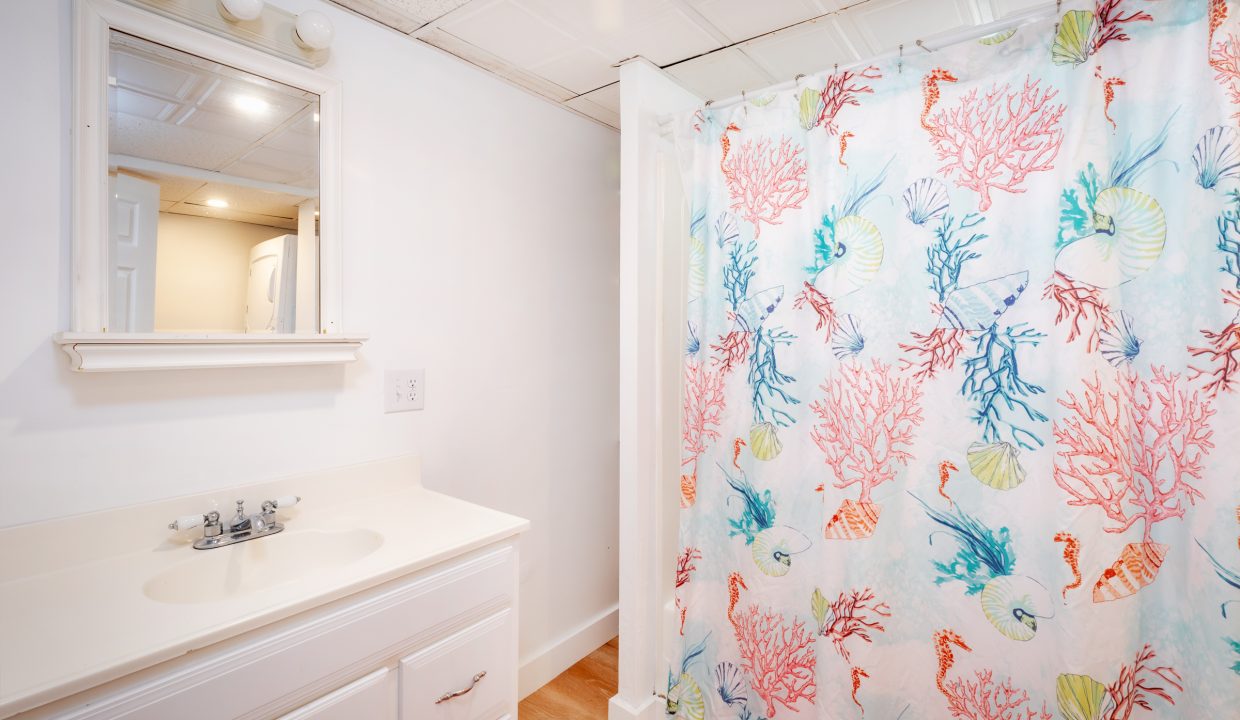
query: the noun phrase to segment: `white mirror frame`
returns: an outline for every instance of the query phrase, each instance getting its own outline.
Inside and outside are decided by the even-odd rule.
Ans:
[[[323,74],[117,0],[76,0],[74,19],[74,97],[72,135],[73,176],[72,299],[71,330],[54,336],[79,371],[97,371],[339,363],[352,361],[366,336],[343,332],[343,314],[340,187],[340,84]],[[108,303],[108,120],[107,89],[110,31],[115,29],[317,94],[320,100],[319,334],[107,333]]]

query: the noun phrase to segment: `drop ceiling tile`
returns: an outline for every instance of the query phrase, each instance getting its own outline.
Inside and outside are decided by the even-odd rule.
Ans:
[[[525,69],[576,49],[578,41],[559,28],[523,7],[514,0],[503,1],[480,5],[478,9],[453,18],[441,26],[443,30],[497,57]]]
[[[182,97],[195,82],[196,76],[179,67],[159,63],[134,55],[128,50],[121,50],[114,48],[110,55],[109,75],[115,77],[118,85],[145,91],[150,94],[161,95],[172,98]]]
[[[581,47],[547,62],[529,68],[530,71],[577,93],[585,93],[618,80],[618,70],[610,66],[614,61],[596,50],[589,48]]]
[[[572,91],[548,80],[514,66],[488,52],[438,28],[434,28],[424,35],[420,35],[418,40],[444,51],[497,75],[513,84],[558,102],[562,102],[578,95]]]
[[[682,10],[674,6],[631,26],[627,25],[623,31],[611,35],[608,39],[626,56],[641,55],[658,65],[664,66],[714,50],[723,45]]]
[[[780,80],[789,80],[800,74],[810,74],[830,68],[836,64],[849,64],[859,59],[855,50],[846,43],[841,28],[832,20],[828,19],[785,31],[774,36],[757,40],[744,46],[746,53]]]
[[[744,91],[761,88],[771,84],[765,75],[738,49],[732,48],[671,66],[665,70],[695,93],[704,98],[720,100],[737,95]]]
[[[877,0],[872,0],[848,12],[849,19],[855,24],[874,52],[883,53],[896,49],[900,44],[910,45],[917,39],[974,24],[966,0]]]
[[[423,25],[467,4],[471,0],[332,0],[338,4],[405,33],[410,33]]]
[[[588,99],[584,95],[567,101],[564,105],[617,129],[620,129],[620,117],[618,112],[609,109]]]
[[[228,210],[236,212],[256,213],[273,217],[292,219],[297,217],[297,205],[305,199],[291,195],[219,183],[208,183],[190,196],[186,198],[182,204],[188,204],[206,206],[207,199],[223,199],[228,202]]]
[[[175,112],[178,106],[173,103],[135,91],[118,87],[114,95],[115,102],[114,107],[115,111],[122,114],[135,116],[152,120],[160,120],[165,119]]]
[[[758,2],[751,0],[690,0],[691,4],[712,24],[726,34],[732,42],[737,42],[786,27],[819,15],[822,11],[814,3],[807,0],[765,0]]]
[[[1054,0],[991,0],[994,8],[996,17],[1001,18],[1023,12],[1032,10],[1039,7],[1050,8],[1054,7]]]
[[[621,102],[620,83],[616,82],[588,93],[583,96],[592,102],[618,114],[621,108]]]

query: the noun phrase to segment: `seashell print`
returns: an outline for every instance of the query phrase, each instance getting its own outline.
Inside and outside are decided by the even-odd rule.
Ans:
[[[758,533],[751,545],[751,553],[754,561],[761,572],[772,577],[780,577],[786,575],[791,567],[793,555],[803,552],[809,548],[810,543],[804,534],[792,528],[782,526],[769,528]]]
[[[1001,44],[1015,35],[1018,29],[1013,27],[984,36],[978,40],[979,44],[990,46]]]
[[[1077,281],[1103,289],[1115,287],[1148,271],[1162,255],[1167,232],[1164,210],[1152,196],[1127,187],[1111,187],[1099,193],[1094,205],[1095,233],[1064,246],[1056,256],[1055,269]]]
[[[1027,641],[1035,636],[1038,627],[1037,618],[1047,618],[1053,615],[1053,601],[1048,591],[1037,581],[1024,576],[1007,575],[994,578],[987,582],[980,595],[983,614],[1000,633],[1012,640]]]
[[[735,215],[725,211],[721,212],[715,223],[714,228],[716,235],[716,240],[718,247],[723,248],[729,243],[737,241],[740,237],[740,233]]]
[[[1051,52],[1052,62],[1059,65],[1080,65],[1088,60],[1090,53],[1089,48],[1094,22],[1093,12],[1082,10],[1070,10],[1061,18]]]
[[[848,540],[866,538],[873,534],[881,512],[881,506],[871,502],[854,501],[846,498],[832,516],[825,527],[824,534],[825,539],[835,539]]]
[[[798,115],[801,128],[806,131],[812,130],[818,123],[821,105],[821,95],[819,91],[811,88],[802,89],[799,99],[799,108]]]
[[[1125,546],[1117,560],[1101,574],[1093,589],[1092,598],[1094,603],[1106,602],[1133,595],[1142,588],[1153,582],[1169,549],[1167,545],[1152,543],[1131,543]]]
[[[776,286],[757,293],[745,299],[736,310],[737,321],[746,332],[756,332],[779,305],[783,296],[783,286]]]
[[[858,355],[863,349],[865,344],[865,339],[855,318],[852,314],[845,314],[839,325],[832,334],[832,351],[836,358],[840,360]]]
[[[749,444],[752,454],[757,460],[764,461],[772,460],[778,456],[782,450],[782,443],[778,436],[777,427],[771,422],[762,422],[754,425],[750,431],[750,440]]]
[[[1132,363],[1140,352],[1142,341],[1135,334],[1133,327],[1133,318],[1121,309],[1119,313],[1119,322],[1111,329],[1103,329],[1099,331],[1101,354],[1108,363],[1115,367],[1120,367],[1127,363]]]
[[[974,443],[970,445],[966,454],[970,471],[983,485],[999,490],[1011,490],[1025,481],[1026,473],[1019,461],[1019,451],[1017,447],[1006,442]]]
[[[1214,189],[1221,179],[1240,177],[1240,135],[1230,126],[1217,126],[1207,131],[1196,145],[1191,158],[1197,173],[1196,181],[1203,189]]]
[[[702,296],[706,283],[706,246],[697,236],[690,236],[689,241],[688,272],[687,294],[690,300],[696,299]]]
[[[705,700],[702,690],[692,676],[687,673],[682,673],[675,685],[668,690],[666,711],[669,718],[677,718],[683,720],[703,720],[705,716]]]
[[[748,699],[749,684],[742,669],[730,662],[724,661],[716,665],[714,672],[716,689],[723,703],[729,707],[734,706],[744,707]]]
[[[850,294],[870,283],[876,275],[884,257],[884,245],[879,229],[870,221],[854,214],[840,219],[835,223],[834,236],[835,254],[828,265],[814,278],[813,287],[828,298],[837,298]]]
[[[934,178],[927,177],[916,180],[906,188],[903,194],[903,200],[907,210],[906,217],[916,225],[922,225],[928,221],[943,216],[949,207],[950,201],[946,187],[942,182]]]
[[[1029,272],[1023,271],[955,290],[945,301],[940,325],[968,331],[983,331],[989,329],[1019,298],[1028,285]]]
[[[1107,704],[1108,694],[1105,685],[1086,675],[1062,674],[1057,677],[1056,693],[1060,715],[1066,720],[1102,720]]]

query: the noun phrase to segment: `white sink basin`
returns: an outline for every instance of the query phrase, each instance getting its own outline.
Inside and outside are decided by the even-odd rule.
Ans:
[[[160,603],[189,604],[226,600],[286,583],[352,563],[372,553],[383,544],[383,536],[366,528],[335,532],[286,530],[280,533],[220,548],[194,551],[193,557],[154,576],[143,587],[145,596]]]

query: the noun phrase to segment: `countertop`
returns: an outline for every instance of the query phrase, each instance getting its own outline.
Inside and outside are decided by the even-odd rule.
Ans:
[[[424,489],[418,479],[418,458],[407,457],[298,476],[210,494],[0,530],[0,719],[37,707],[427,567],[444,560],[518,534],[529,526],[526,520]],[[190,604],[166,604],[149,599],[142,588],[151,578],[202,553],[231,553],[268,537],[213,550],[194,550],[189,546],[202,529],[174,533],[165,527],[176,516],[218,508],[225,517],[232,498],[245,498],[252,513],[263,499],[291,493],[300,495],[303,502],[278,517],[286,526],[284,534],[309,531],[336,532],[362,527],[383,535],[382,546],[358,560],[335,568],[317,569],[280,584],[226,599]]]

